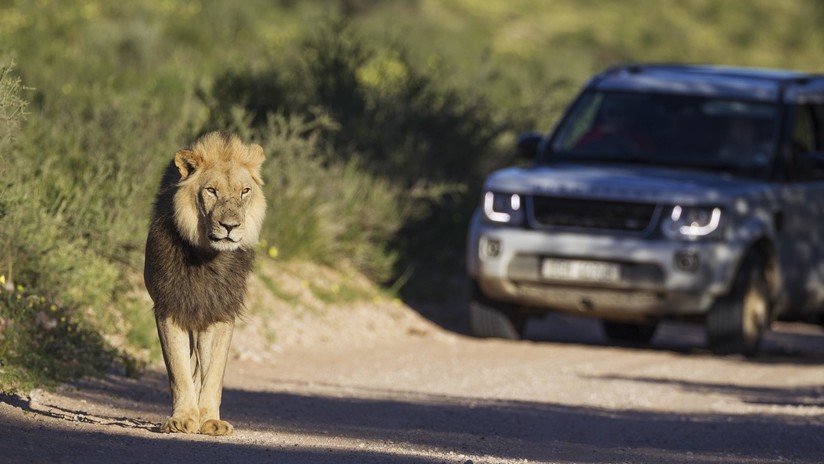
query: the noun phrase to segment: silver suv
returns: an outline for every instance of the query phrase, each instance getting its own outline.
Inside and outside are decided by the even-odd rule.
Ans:
[[[532,166],[501,169],[488,177],[469,229],[467,266],[473,289],[468,313],[475,336],[520,339],[526,320],[553,310],[600,318],[606,336],[615,342],[647,343],[661,320],[675,319],[704,322],[709,346],[714,352],[753,354],[773,319],[815,318],[824,308],[824,76],[788,71],[697,66],[617,66],[592,78],[547,138],[530,132],[519,137],[518,150],[533,161]]]

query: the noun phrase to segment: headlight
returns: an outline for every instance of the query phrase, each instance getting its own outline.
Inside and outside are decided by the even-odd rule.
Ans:
[[[483,200],[483,209],[484,217],[489,221],[497,223],[503,223],[516,224],[522,222],[523,218],[523,211],[521,197],[519,194],[487,191],[484,195]]]
[[[674,239],[698,239],[706,237],[715,237],[720,235],[722,231],[722,212],[721,208],[715,207],[684,207],[677,205],[671,208],[670,215],[665,215],[662,221],[662,231],[665,236]]]

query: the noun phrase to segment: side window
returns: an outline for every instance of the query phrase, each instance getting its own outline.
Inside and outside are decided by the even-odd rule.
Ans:
[[[815,149],[820,152],[824,152],[824,103],[818,103],[812,107],[813,111],[815,132]]]
[[[800,155],[812,152],[815,148],[814,128],[811,108],[807,106],[798,106],[795,111],[795,115],[791,140],[791,146],[793,157],[797,159]]]
[[[791,151],[795,167],[796,179],[804,181],[819,181],[824,180],[824,158],[821,154],[824,148],[824,106],[818,105],[814,106],[796,106],[791,139]]]

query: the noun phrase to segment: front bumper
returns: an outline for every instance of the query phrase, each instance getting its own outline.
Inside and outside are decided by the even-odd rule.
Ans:
[[[476,214],[468,238],[468,271],[485,297],[494,301],[517,304],[538,310],[555,310],[618,319],[640,319],[652,317],[700,316],[706,313],[717,298],[728,293],[740,258],[745,250],[744,245],[719,241],[688,242],[659,239],[655,240],[632,236],[540,231],[491,225],[481,222]],[[620,278],[605,282],[552,277],[546,277],[542,271],[542,263],[545,258],[578,260],[612,264],[620,269]]]

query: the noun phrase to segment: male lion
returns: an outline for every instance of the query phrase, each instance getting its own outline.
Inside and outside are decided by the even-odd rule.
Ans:
[[[246,145],[233,135],[225,132],[212,132],[201,137],[189,148],[178,151],[165,173],[157,195],[147,240],[144,276],[145,284],[152,299],[159,337],[169,379],[173,406],[172,415],[161,424],[160,432],[200,433],[214,435],[232,434],[233,426],[219,418],[223,379],[235,320],[243,311],[247,277],[253,266],[254,251],[266,208],[259,168],[264,160],[263,148],[255,144]]]

